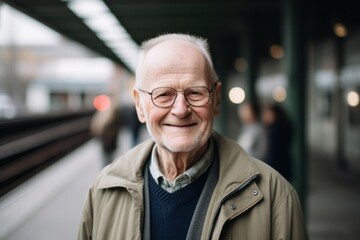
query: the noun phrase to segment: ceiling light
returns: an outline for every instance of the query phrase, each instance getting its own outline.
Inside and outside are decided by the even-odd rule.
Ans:
[[[107,7],[103,1],[95,0],[74,0],[68,2],[68,7],[78,16],[82,18],[85,18],[93,16],[93,15],[108,11]]]
[[[90,28],[96,32],[108,31],[105,29],[110,28],[114,28],[114,29],[118,28],[119,22],[117,20],[110,12],[105,12],[98,14],[94,15],[91,17],[84,19],[84,21]]]
[[[139,50],[139,46],[135,43],[131,37],[123,27],[116,17],[113,15],[104,2],[100,0],[74,0],[69,2],[68,3],[68,7],[78,16],[83,19],[84,23],[102,40],[132,71],[135,71],[137,58]]]
[[[120,41],[126,38],[129,38],[128,34],[126,32],[125,34],[120,32],[121,31],[114,32],[116,31],[103,31],[98,33],[97,32],[98,37],[108,42],[114,42]]]

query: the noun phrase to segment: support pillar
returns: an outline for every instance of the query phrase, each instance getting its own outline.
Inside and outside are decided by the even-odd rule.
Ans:
[[[225,52],[226,54],[226,49],[224,45],[224,42],[221,41],[221,39],[217,39],[218,44],[212,47],[213,52],[215,57],[213,57],[214,64],[216,72],[217,72],[219,81],[221,81],[222,85],[222,89],[221,104],[219,116],[215,117],[214,127],[218,132],[227,136],[228,129],[227,128],[227,119],[228,107],[229,103],[227,89],[227,81],[226,77],[227,73],[226,58]]]
[[[248,65],[246,72],[246,84],[247,88],[246,95],[247,100],[251,102],[256,106],[258,106],[258,100],[256,92],[256,82],[258,71],[258,62],[256,50],[256,39],[254,35],[253,28],[249,25],[248,32],[248,33],[244,42],[244,55]]]
[[[304,30],[305,29],[303,17],[304,17],[303,5],[300,0],[283,0],[284,24],[284,31],[285,65],[286,75],[288,82],[288,90],[287,109],[291,117],[294,129],[293,156],[293,166],[294,180],[293,184],[297,191],[301,202],[305,209],[306,192],[307,188],[307,162],[308,158],[307,154],[306,137],[306,63],[305,65],[306,54]]]
[[[344,111],[344,103],[343,96],[344,92],[343,87],[341,83],[341,70],[343,69],[345,58],[344,43],[344,39],[337,37],[336,40],[335,50],[336,64],[336,84],[335,88],[336,106],[336,148],[337,146],[336,153],[336,159],[338,167],[343,170],[347,169],[347,163],[345,155],[345,143],[346,145],[345,138],[345,121],[343,113]]]

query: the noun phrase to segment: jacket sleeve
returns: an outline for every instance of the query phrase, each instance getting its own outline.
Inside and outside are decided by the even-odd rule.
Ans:
[[[309,239],[299,199],[295,190],[291,190],[288,194],[281,198],[278,204],[274,206],[274,214],[272,220],[272,239],[277,240],[283,239],[296,240],[307,240]]]
[[[78,231],[77,240],[90,240],[92,239],[93,225],[93,218],[91,190],[90,189],[86,197],[81,216],[81,219]]]

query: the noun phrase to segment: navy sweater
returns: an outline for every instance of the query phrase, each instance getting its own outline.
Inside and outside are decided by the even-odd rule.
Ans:
[[[197,180],[183,188],[178,190],[173,193],[170,193],[160,187],[153,178],[150,171],[148,175],[150,204],[150,214],[151,236],[151,240],[182,240],[186,239],[187,234],[193,214],[206,180],[209,169],[205,173],[200,176]]]

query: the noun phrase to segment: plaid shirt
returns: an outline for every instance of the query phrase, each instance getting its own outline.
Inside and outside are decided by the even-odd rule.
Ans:
[[[150,172],[152,176],[155,180],[162,188],[168,192],[172,193],[180,189],[185,187],[189,184],[193,182],[205,172],[211,164],[213,157],[212,158],[213,152],[213,142],[210,138],[208,148],[204,154],[197,163],[187,170],[182,174],[178,176],[172,181],[168,180],[161,172],[159,168],[157,152],[156,149],[157,149],[156,144],[152,151],[150,166]]]

